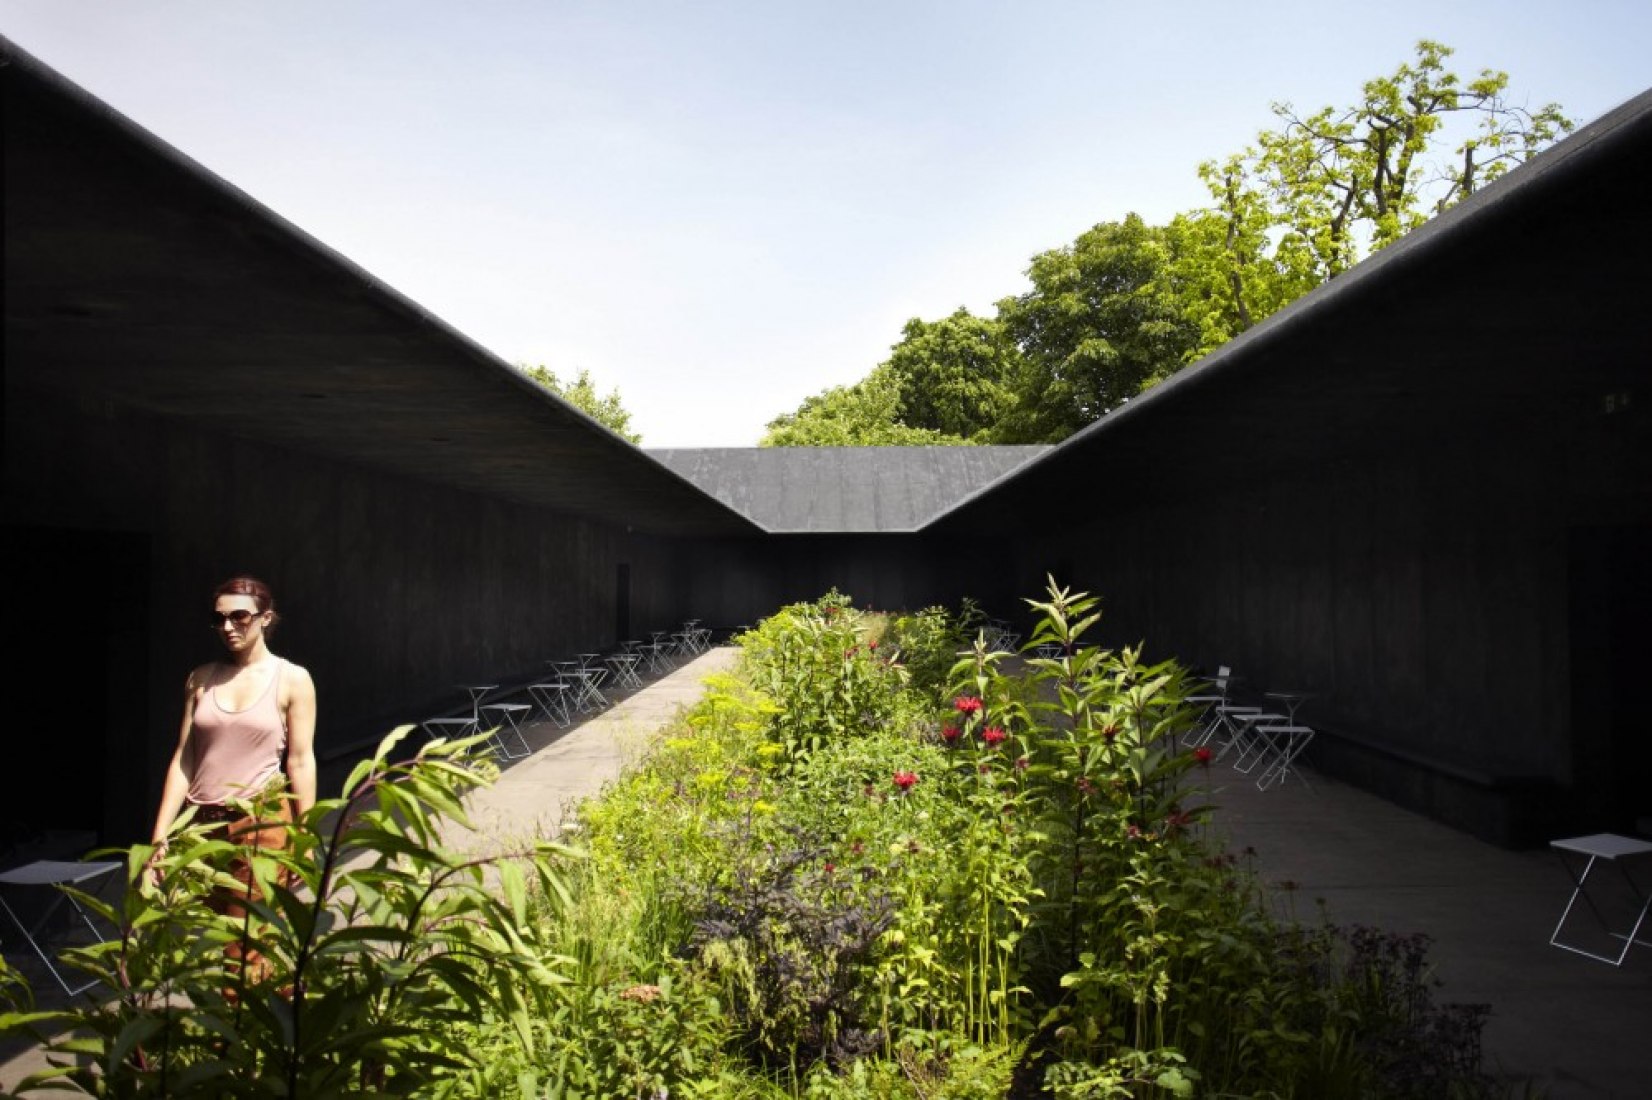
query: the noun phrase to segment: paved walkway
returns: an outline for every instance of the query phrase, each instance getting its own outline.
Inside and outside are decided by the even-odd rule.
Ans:
[[[1316,920],[1316,899],[1324,899],[1332,921],[1431,936],[1430,959],[1444,985],[1435,992],[1438,1002],[1488,1003],[1493,1011],[1484,1034],[1487,1069],[1513,1084],[1516,1096],[1629,1100],[1652,1098],[1652,948],[1634,948],[1621,969],[1549,946],[1549,940],[1572,886],[1555,854],[1547,849],[1517,852],[1497,848],[1348,786],[1307,773],[1312,790],[1293,780],[1263,792],[1223,763],[1210,770],[1218,828],[1235,851],[1252,846],[1265,883],[1295,882],[1288,903],[1300,919]],[[1652,867],[1637,868],[1644,882]]]
[[[727,646],[710,649],[661,678],[620,698],[608,692],[615,705],[564,730],[545,720],[525,730],[533,754],[508,764],[495,785],[472,793],[467,805],[475,832],[454,829],[446,838],[454,848],[479,854],[495,851],[529,837],[555,838],[568,808],[598,791],[621,772],[678,711],[701,698],[705,677],[731,668],[739,657],[738,647]]]

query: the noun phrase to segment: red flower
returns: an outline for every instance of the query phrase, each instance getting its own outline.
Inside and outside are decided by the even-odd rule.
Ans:
[[[1194,750],[1193,755],[1196,762],[1201,766],[1208,766],[1214,756],[1209,748],[1201,747]]]
[[[876,651],[878,647],[878,641],[871,641],[867,643],[869,651]]]
[[[981,737],[986,744],[994,747],[1006,740],[1007,734],[1001,727],[989,726],[982,731]]]
[[[950,745],[955,743],[961,735],[961,730],[957,725],[946,724],[941,727],[941,737],[946,743]]]
[[[979,698],[968,696],[963,696],[955,699],[954,704],[956,711],[965,714],[971,714],[981,711],[982,703]]]
[[[1115,739],[1119,730],[1119,726],[1115,723],[1108,723],[1101,731],[1105,740],[1110,743]]]
[[[826,862],[823,867],[825,875],[832,875],[836,868],[835,864],[831,862]]]
[[[864,852],[864,844],[859,840],[853,842],[850,849],[852,854],[859,855]]]
[[[1029,759],[1025,755],[1017,759],[1014,764],[1017,771],[1025,771],[1029,765]]]
[[[918,782],[918,775],[913,771],[897,770],[893,776],[893,784],[902,791],[907,791]]]

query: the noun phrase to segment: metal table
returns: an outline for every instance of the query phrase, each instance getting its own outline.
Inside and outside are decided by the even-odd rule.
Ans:
[[[1637,944],[1648,947],[1652,944],[1637,937],[1652,905],[1652,893],[1638,885],[1629,872],[1628,863],[1652,855],[1652,842],[1611,833],[1601,833],[1555,840],[1551,842],[1575,887],[1551,936],[1550,945],[1620,967],[1631,947]],[[1599,860],[1608,861],[1617,867],[1632,896],[1639,905],[1639,911],[1627,933],[1612,931],[1612,924],[1589,891],[1589,875]],[[1610,936],[1624,941],[1622,950],[1614,957],[1561,941],[1561,933],[1579,897],[1593,913],[1601,929]],[[1577,869],[1577,856],[1587,857],[1580,873]]]

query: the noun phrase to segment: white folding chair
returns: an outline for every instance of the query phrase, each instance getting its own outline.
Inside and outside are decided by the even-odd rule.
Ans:
[[[1186,741],[1188,745],[1195,747],[1206,744],[1218,729],[1219,718],[1216,708],[1228,702],[1228,692],[1231,670],[1228,665],[1220,665],[1216,677],[1206,681],[1214,690],[1185,697],[1184,702],[1202,708],[1198,726]]]
[[[57,888],[63,886],[82,886],[120,869],[124,865],[111,861],[56,861],[40,860],[0,873],[0,887],[49,889],[52,895],[32,922],[26,922],[5,898],[4,891],[0,891],[0,905],[26,941],[67,995],[74,996],[97,984],[95,979],[74,987],[66,980],[48,949],[48,921],[66,901],[90,934],[92,943],[103,942],[106,938],[97,928],[86,909],[71,895]]]

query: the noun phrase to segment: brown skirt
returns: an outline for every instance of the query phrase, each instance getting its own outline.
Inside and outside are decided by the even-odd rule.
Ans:
[[[251,849],[282,851],[289,847],[288,827],[292,820],[292,801],[284,798],[261,819],[228,806],[194,803],[195,820],[211,825],[209,836],[234,842],[248,850],[248,855],[233,857],[225,869],[240,885],[213,888],[207,903],[216,911],[231,918],[246,919],[250,902],[263,900],[252,872]],[[245,977],[246,982],[259,982],[269,975],[273,966],[251,945],[236,940],[225,948],[230,974]],[[225,989],[225,996],[233,1001],[239,994],[236,988]],[[283,886],[291,886],[291,877],[283,871],[279,880]]]

